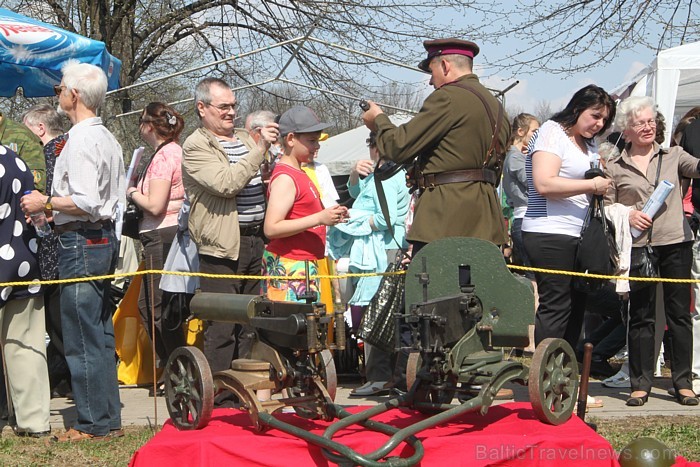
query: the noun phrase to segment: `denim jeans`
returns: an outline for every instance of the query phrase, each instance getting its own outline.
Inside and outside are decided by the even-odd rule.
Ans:
[[[61,284],[61,320],[66,358],[71,375],[72,390],[77,411],[77,421],[73,428],[98,436],[107,435],[110,430],[121,428],[121,408],[116,368],[114,332],[109,301],[110,286],[108,280]],[[80,230],[61,234],[59,238],[59,279],[97,276],[111,274],[115,270],[118,254],[117,242],[111,225],[98,230]]]

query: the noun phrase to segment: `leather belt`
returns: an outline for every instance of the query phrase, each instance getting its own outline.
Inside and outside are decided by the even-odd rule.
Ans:
[[[240,225],[239,230],[240,228],[240,236],[261,236],[263,231],[263,223],[252,225]]]
[[[82,230],[100,230],[103,228],[107,228],[112,227],[112,220],[104,220],[93,223],[92,222],[76,221],[65,223],[66,224],[55,225],[55,232],[59,234],[66,232]]]
[[[419,186],[423,189],[451,183],[470,182],[482,182],[489,183],[493,185],[498,185],[497,173],[491,169],[486,168],[482,169],[470,169],[450,171],[431,174],[424,174],[419,180]]]

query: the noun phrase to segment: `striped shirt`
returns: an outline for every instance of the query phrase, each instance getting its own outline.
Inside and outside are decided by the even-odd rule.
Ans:
[[[239,225],[242,227],[261,224],[263,221],[265,213],[265,203],[264,186],[261,178],[260,171],[259,171],[239,193],[236,198],[238,213]],[[226,153],[230,164],[235,164],[248,154],[248,150],[240,140],[232,141],[217,139]]]
[[[532,155],[536,152],[541,151],[553,154],[561,159],[561,165],[557,176],[567,179],[584,179],[586,171],[592,167],[591,161],[598,159],[597,147],[594,143],[587,147],[587,152],[583,153],[569,138],[561,126],[556,122],[550,120],[544,123],[533,137],[528,146],[529,155],[526,160],[526,172],[528,187],[528,204],[521,231],[567,235],[578,237],[589,205],[589,198],[585,193],[562,198],[552,197],[548,198],[543,196],[535,190],[532,173]]]

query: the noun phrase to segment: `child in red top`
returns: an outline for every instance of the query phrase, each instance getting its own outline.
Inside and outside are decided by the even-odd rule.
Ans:
[[[271,300],[284,301],[302,301],[306,291],[306,262],[309,262],[309,275],[317,275],[316,261],[324,257],[326,226],[339,224],[347,217],[347,208],[339,205],[324,209],[318,191],[311,180],[301,168],[301,164],[310,161],[314,153],[318,150],[321,131],[331,125],[319,121],[313,110],[303,106],[296,106],[281,115],[279,125],[284,153],[277,162],[270,181],[268,203],[264,226],[264,233],[270,240],[263,255],[263,266],[266,276],[294,276],[300,279],[288,280],[267,279],[263,284],[263,291]],[[319,297],[317,281],[310,282],[310,289]]]

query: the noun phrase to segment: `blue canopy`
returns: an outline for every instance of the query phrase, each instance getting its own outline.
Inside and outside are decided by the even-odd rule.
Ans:
[[[108,90],[118,89],[121,62],[107,52],[105,44],[13,12],[0,7],[0,96],[9,97],[16,93],[17,88],[22,87],[26,97],[42,97],[54,95],[53,86],[61,81],[61,69],[65,61],[72,58],[84,63],[89,63],[101,67],[108,77]]]

